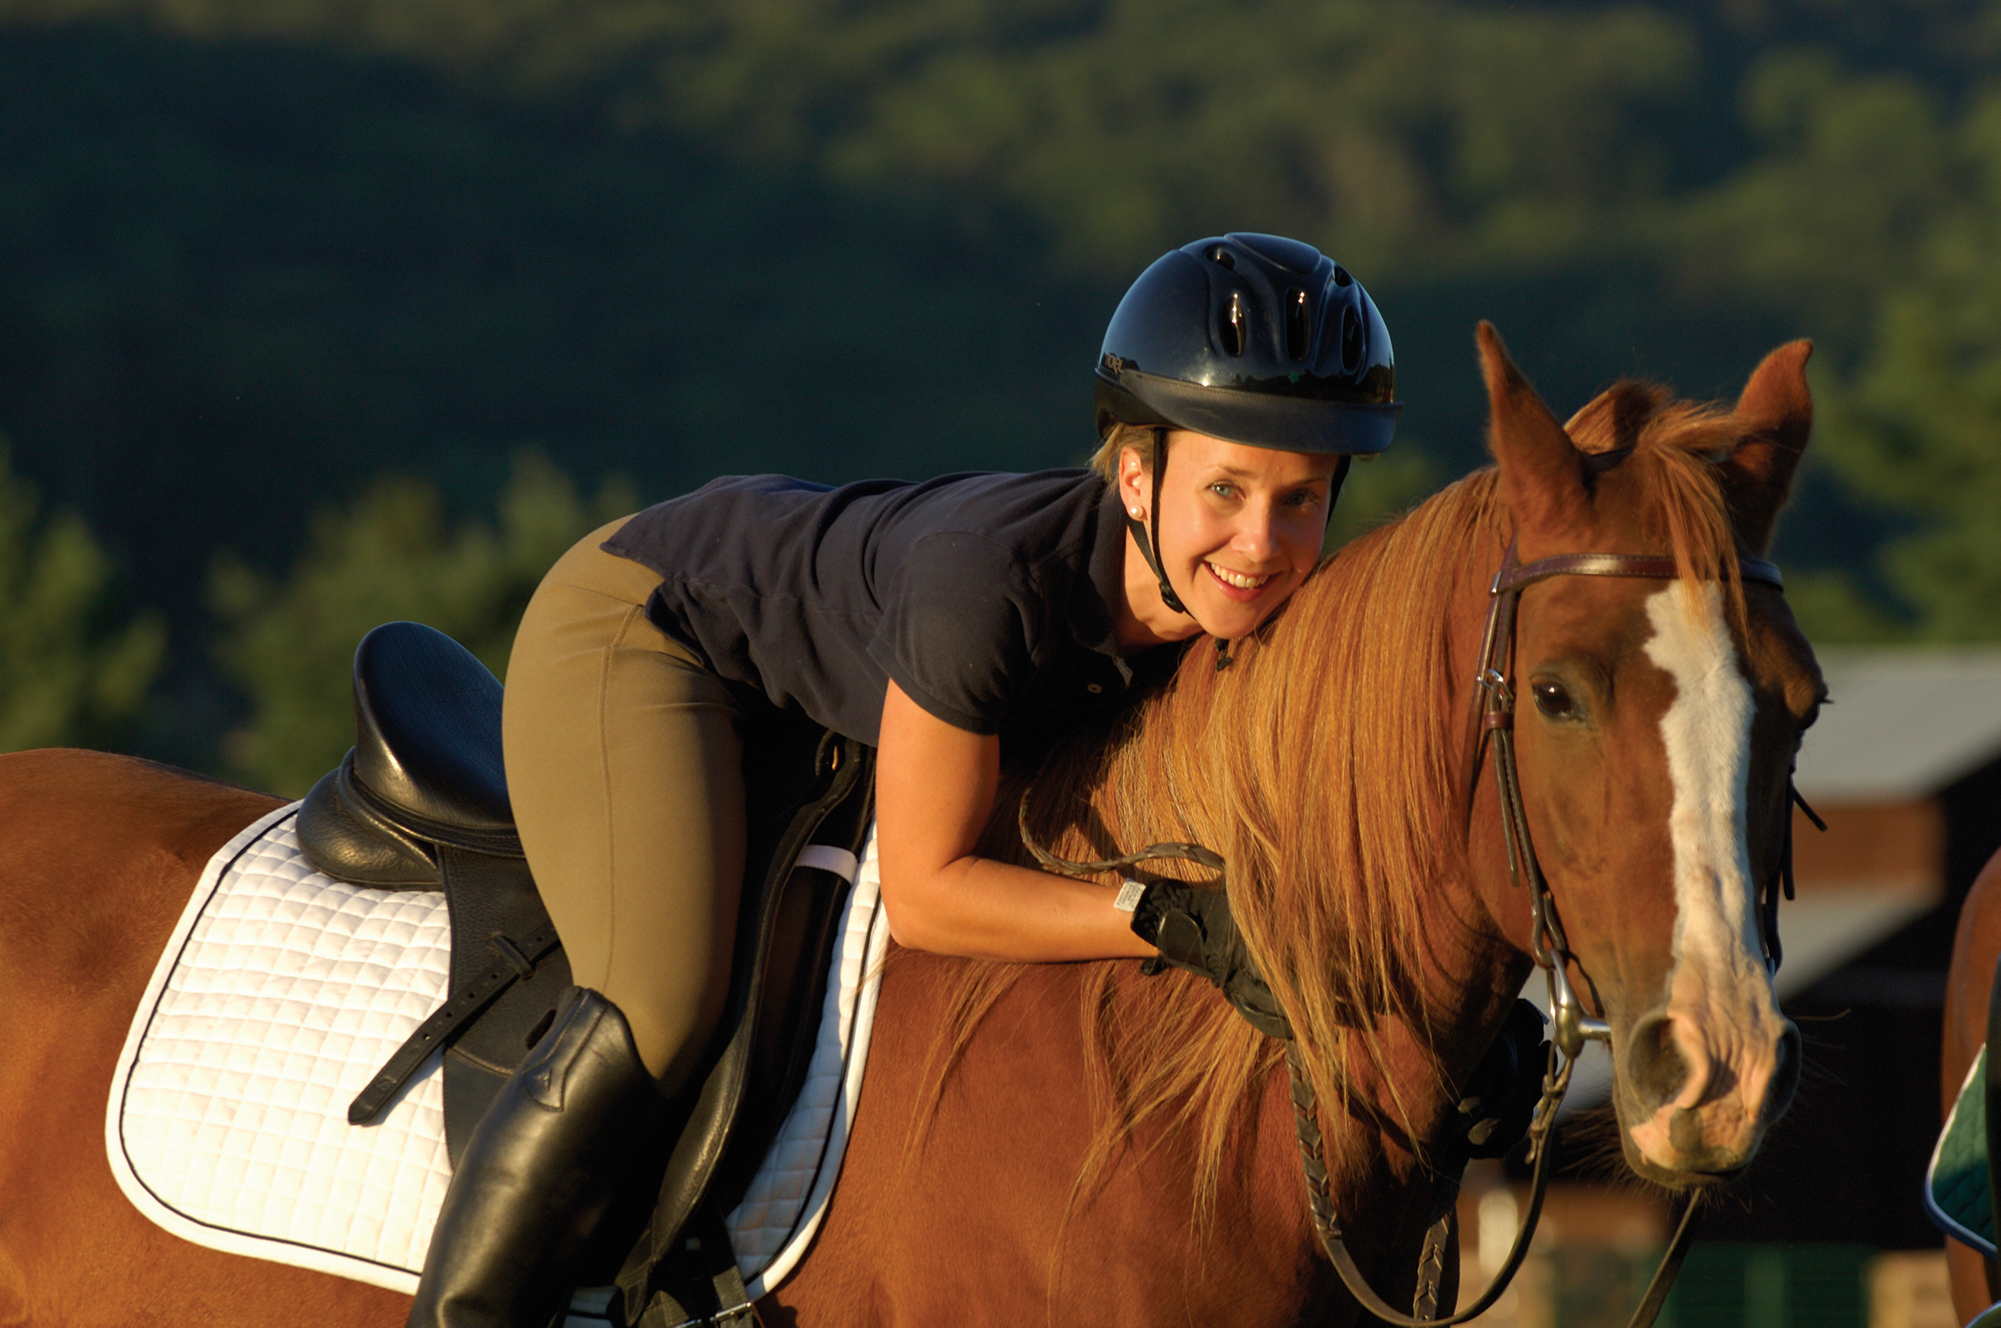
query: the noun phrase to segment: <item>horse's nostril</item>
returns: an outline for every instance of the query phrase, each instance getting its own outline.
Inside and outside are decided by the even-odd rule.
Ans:
[[[1787,1020],[1776,1051],[1774,1068],[1763,1109],[1762,1120],[1768,1124],[1775,1121],[1787,1111],[1795,1095],[1801,1077],[1802,1057],[1801,1037],[1796,1025]]]
[[[1650,1109],[1675,1097],[1688,1078],[1689,1067],[1673,1035],[1673,1020],[1666,1015],[1656,1014],[1645,1017],[1635,1025],[1626,1056],[1628,1081],[1642,1105]]]

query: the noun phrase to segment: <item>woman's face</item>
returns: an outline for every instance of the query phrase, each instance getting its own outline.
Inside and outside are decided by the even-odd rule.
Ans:
[[[1169,433],[1158,526],[1161,559],[1171,584],[1203,632],[1230,640],[1243,638],[1264,621],[1299,585],[1318,560],[1326,526],[1331,480],[1340,459],[1243,445],[1177,429]],[[1126,449],[1120,460],[1120,498],[1128,510],[1151,520],[1152,482],[1134,450]],[[1167,617],[1154,620],[1151,611],[1160,602],[1156,585],[1148,603],[1133,603],[1136,616],[1165,640],[1191,635],[1186,618],[1159,607]]]

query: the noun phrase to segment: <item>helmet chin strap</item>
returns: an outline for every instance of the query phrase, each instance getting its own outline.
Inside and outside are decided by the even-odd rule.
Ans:
[[[1323,529],[1323,546],[1325,541],[1325,525],[1331,524],[1331,517],[1351,468],[1354,457],[1344,453],[1340,457],[1330,483],[1327,511]]]
[[[1155,443],[1152,471],[1152,496],[1149,514],[1150,528],[1128,513],[1123,517],[1149,567],[1155,572],[1163,602],[1170,611],[1193,617],[1171,585],[1158,553],[1160,499],[1166,462],[1167,432],[1165,428],[1157,427],[1153,430]]]

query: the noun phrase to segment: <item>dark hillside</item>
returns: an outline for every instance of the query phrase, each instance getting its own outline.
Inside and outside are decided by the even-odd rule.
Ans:
[[[976,464],[1057,465],[1088,444],[1088,424],[1060,436],[1061,368],[1091,358],[1100,306],[1071,284],[1042,286],[996,242],[968,250],[948,229],[775,172],[744,169],[660,134],[621,133],[574,109],[481,98],[420,67],[317,50],[93,29],[0,33],[0,116],[16,127],[0,170],[0,428],[17,440],[17,464],[87,516],[129,556],[138,596],[187,611],[218,543],[277,566],[295,549],[305,515],[389,469],[434,474],[466,506],[487,502],[515,445],[533,440],[580,475],[622,469],[651,494],[671,493],[727,465],[846,477],[879,471],[924,473]]]
[[[2001,216],[2001,118],[1985,98],[2001,39],[2001,6],[1969,0],[1662,0],[1649,4],[1279,0],[927,4],[913,0],[465,5],[459,1],[0,3],[0,422],[17,468],[84,517],[124,568],[130,606],[164,609],[174,642],[160,753],[212,765],[207,739],[229,707],[210,658],[209,567],[222,549],[282,579],[316,510],[347,507],[380,475],[410,473],[441,485],[449,514],[485,517],[520,445],[534,444],[587,487],[619,471],[650,501],[720,472],[773,468],[825,478],[1070,463],[1090,445],[1087,366],[1119,290],[1162,248],[1225,227],[1293,232],[1338,255],[1369,283],[1395,329],[1406,414],[1400,449],[1431,464],[1384,471],[1364,507],[1479,462],[1481,399],[1469,344],[1473,320],[1492,317],[1560,412],[1628,372],[1725,395],[1776,341],[1811,334],[1828,427],[1779,553],[1802,578],[1798,604],[1824,638],[1914,631],[1963,636],[2001,618],[1938,579],[1945,555],[1897,553],[1906,531],[1978,552],[1976,488],[1926,477],[1980,473],[2001,419],[1980,368],[2001,353],[2001,307],[1978,263]],[[1950,327],[1949,351],[1912,332]]]

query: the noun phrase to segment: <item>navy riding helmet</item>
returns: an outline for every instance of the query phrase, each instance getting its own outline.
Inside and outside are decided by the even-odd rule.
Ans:
[[[1335,475],[1329,511],[1353,455],[1382,452],[1391,442],[1401,406],[1394,401],[1394,361],[1388,329],[1367,292],[1343,267],[1307,244],[1269,234],[1233,233],[1197,241],[1160,257],[1134,282],[1112,316],[1095,369],[1097,429],[1102,440],[1120,423],[1155,429],[1153,531],[1127,518],[1172,610],[1187,612],[1169,584],[1156,552],[1159,501],[1168,429],[1183,429],[1246,445],[1344,457]]]

